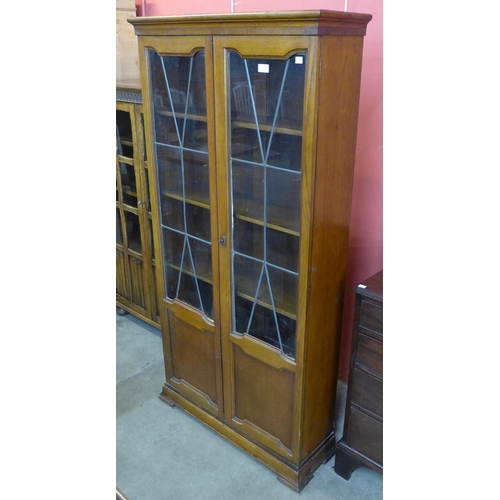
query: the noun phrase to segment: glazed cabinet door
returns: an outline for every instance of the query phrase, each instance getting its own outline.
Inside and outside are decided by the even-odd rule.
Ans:
[[[233,428],[289,460],[295,460],[298,455],[297,429],[300,424],[300,384],[296,383],[302,367],[304,309],[307,278],[308,230],[308,211],[310,176],[310,161],[311,137],[304,132],[311,129],[314,106],[314,94],[316,42],[307,37],[215,37],[215,64],[218,84],[216,88],[217,122],[219,181],[219,200],[227,209],[220,216],[220,233],[226,237],[226,244],[221,250],[222,337],[224,356],[225,419]]]
[[[152,119],[145,125],[149,128],[148,163],[154,184],[154,196],[157,225],[154,229],[160,246],[155,252],[158,277],[162,276],[161,294],[163,299],[162,316],[167,383],[170,388],[216,415],[222,415],[222,390],[220,357],[220,335],[218,327],[218,282],[217,227],[214,135],[212,46],[210,36],[181,37],[150,37],[145,40],[144,62],[148,76],[145,101],[150,110],[145,114]]]

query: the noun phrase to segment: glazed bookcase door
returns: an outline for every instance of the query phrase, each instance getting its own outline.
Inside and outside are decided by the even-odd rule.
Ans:
[[[303,214],[300,208],[308,197],[303,178],[308,175],[308,164],[303,162],[303,150],[306,146],[304,112],[308,105],[309,94],[305,92],[308,75],[312,74],[309,58],[314,58],[314,51],[307,38],[300,37],[248,39],[244,37],[222,37],[216,39],[216,69],[225,75],[224,86],[219,87],[216,103],[224,103],[224,122],[218,122],[218,134],[225,136],[225,147],[218,155],[218,162],[226,161],[227,167],[223,171],[229,209],[224,223],[227,233],[226,265],[221,268],[221,287],[231,290],[223,315],[222,334],[226,356],[225,373],[226,418],[235,429],[289,459],[296,455],[295,428],[299,423],[296,419],[296,373],[301,354],[301,306],[299,292],[306,277],[301,270],[302,253],[307,254],[307,231],[302,235],[303,224],[307,228],[307,213]]]
[[[163,313],[168,327],[164,346],[167,363],[167,385],[216,415],[221,410],[220,335],[216,326],[218,294],[213,291],[218,289],[217,270],[216,205],[215,179],[212,173],[215,169],[213,139],[213,76],[211,38],[199,37],[174,37],[146,46],[145,58],[149,74],[148,103],[151,108],[151,147],[148,164],[153,164],[158,220],[157,234],[160,247],[155,251],[157,272],[162,278]]]
[[[152,209],[153,205],[151,201],[152,184],[149,164],[147,156],[145,135],[145,122],[144,109],[143,105],[136,105],[138,110],[139,129],[141,130],[143,140],[141,144],[142,149],[141,153],[142,155],[144,166],[143,172],[144,176],[144,184],[148,198],[147,207],[147,216],[146,229],[150,243],[149,247],[151,259],[151,269],[150,278],[151,276],[150,286],[152,298],[152,318],[155,326],[161,328],[160,312],[162,308],[162,297],[156,273],[156,262],[154,250],[153,235],[153,220]]]

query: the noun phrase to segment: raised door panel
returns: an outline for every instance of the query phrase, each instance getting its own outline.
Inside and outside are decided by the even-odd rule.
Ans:
[[[221,249],[222,342],[224,351],[225,418],[233,428],[291,461],[296,460],[298,445],[296,438],[300,417],[297,411],[299,397],[296,380],[297,362],[302,356],[301,321],[302,298],[299,290],[306,284],[307,272],[301,258],[307,256],[307,228],[302,239],[302,229],[307,227],[307,210],[301,210],[308,193],[309,153],[305,151],[305,110],[309,106],[308,77],[314,55],[314,46],[307,37],[215,37],[216,88],[219,183],[219,200],[227,210],[220,213],[219,232],[227,239]]]
[[[172,364],[170,370],[169,383],[179,391],[189,396],[192,400],[216,413],[218,397],[217,390],[216,350],[215,350],[213,329],[209,328],[203,323],[194,325],[189,322],[189,318],[183,320],[184,310],[177,311],[181,317],[177,316],[174,308],[166,311],[169,333]]]
[[[145,93],[146,116],[152,117],[146,125],[147,136],[152,138],[148,147],[148,170],[153,189],[153,221],[158,221],[154,228],[156,241],[155,258],[158,276],[162,277],[162,325],[166,363],[167,386],[214,414],[222,415],[222,390],[220,357],[220,336],[218,326],[218,295],[213,292],[218,289],[217,220],[217,205],[215,177],[213,115],[213,74],[211,37],[147,37],[143,42],[142,62],[149,74],[149,83]]]
[[[116,254],[116,293],[120,296],[126,298],[130,297],[130,287],[128,282],[126,268],[125,257],[123,252],[117,249]]]
[[[146,307],[146,291],[144,285],[144,268],[142,259],[138,259],[133,257],[129,259],[132,288],[132,301],[139,306],[145,309]]]

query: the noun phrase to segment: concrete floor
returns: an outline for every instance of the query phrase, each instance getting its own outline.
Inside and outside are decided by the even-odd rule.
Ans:
[[[284,500],[291,499],[312,500],[335,499],[375,500],[382,499],[382,475],[365,468],[356,468],[348,482],[333,471],[335,457],[318,469],[309,484],[298,494],[277,480],[276,475],[253,458],[180,409],[167,406],[158,397],[165,379],[160,332],[132,315],[123,317],[116,315],[116,485],[129,500]],[[345,397],[345,383],[339,386],[341,394],[338,408],[343,409]],[[341,434],[341,418],[337,418],[337,428]]]

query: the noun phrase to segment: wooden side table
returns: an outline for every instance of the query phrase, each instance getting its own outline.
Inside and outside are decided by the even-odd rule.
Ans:
[[[343,436],[336,446],[335,472],[345,479],[349,480],[353,470],[360,466],[368,467],[383,474],[383,322],[383,270],[376,274],[357,286],[351,356]]]

